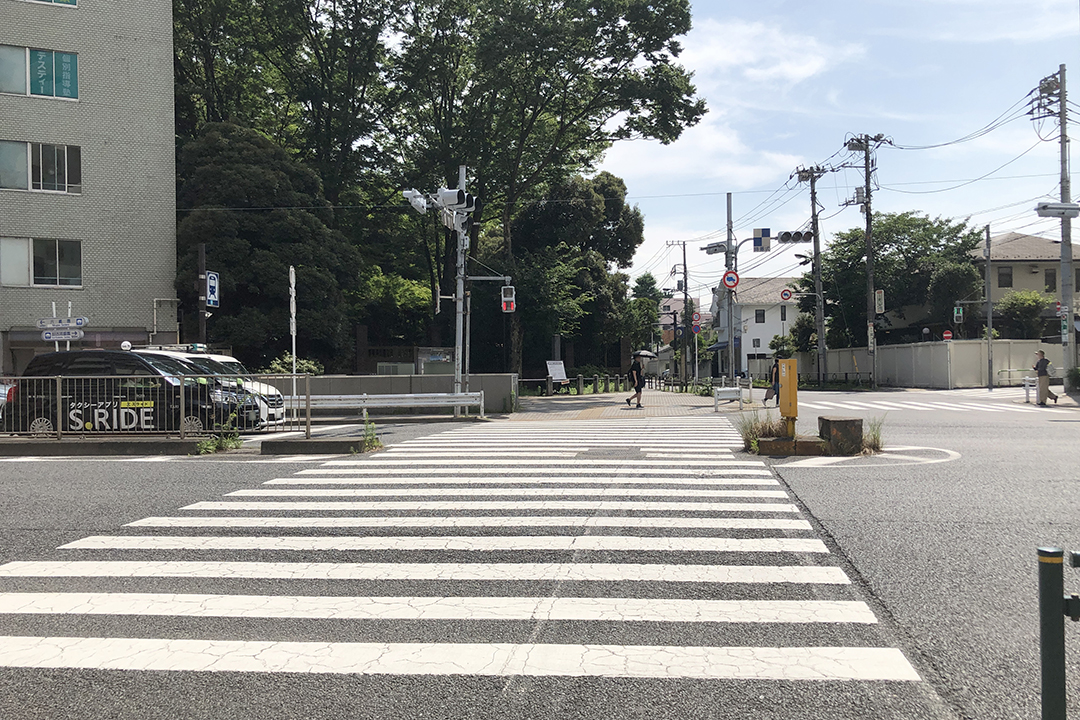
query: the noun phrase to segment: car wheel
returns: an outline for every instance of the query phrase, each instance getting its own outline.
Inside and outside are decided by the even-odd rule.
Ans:
[[[189,434],[198,435],[205,434],[206,429],[202,419],[197,416],[186,416],[181,423],[185,434]]]
[[[46,416],[38,416],[31,421],[28,428],[29,433],[34,436],[39,436],[55,435],[56,430],[53,422],[51,418]]]

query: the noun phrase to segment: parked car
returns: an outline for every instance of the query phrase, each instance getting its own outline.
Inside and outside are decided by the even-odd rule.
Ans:
[[[278,389],[268,384],[251,379],[252,373],[237,359],[228,355],[161,349],[137,349],[133,351],[142,354],[152,354],[180,359],[199,368],[209,374],[233,378],[238,386],[252,394],[259,408],[259,426],[282,425],[286,421],[285,402],[284,397]]]
[[[174,432],[183,427],[186,433],[197,434],[222,427],[243,427],[254,425],[258,419],[258,406],[249,394],[198,375],[198,369],[172,358],[144,356],[125,351],[103,350],[75,350],[40,355],[33,358],[9,394],[3,421],[6,430],[50,435],[59,427],[68,432]]]

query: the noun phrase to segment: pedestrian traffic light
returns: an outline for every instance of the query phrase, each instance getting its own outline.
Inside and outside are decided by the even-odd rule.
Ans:
[[[508,285],[501,288],[501,298],[502,312],[507,313],[511,313],[515,312],[516,308],[515,287]]]
[[[963,322],[963,310],[962,306],[955,306],[953,310],[953,321],[955,324],[959,324]]]

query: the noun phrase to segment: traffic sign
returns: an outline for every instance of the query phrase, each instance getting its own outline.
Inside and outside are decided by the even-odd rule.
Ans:
[[[739,275],[734,271],[727,271],[723,276],[722,282],[724,286],[729,289],[735,288],[739,282]]]
[[[874,295],[875,309],[875,313],[880,314],[885,312],[885,306],[884,291],[880,289],[876,289]]]
[[[787,301],[791,299],[793,295],[790,289],[785,288],[781,291],[780,296],[783,301]]]
[[[693,313],[692,314],[692,320],[695,324],[696,323],[700,322],[701,318],[701,316],[699,312],[695,312]]]
[[[42,318],[37,320],[37,327],[40,329],[65,328],[71,328],[84,327],[89,324],[88,318],[82,317],[70,318]]]
[[[80,339],[84,337],[84,330],[76,328],[43,330],[40,338],[44,341],[67,341]]]
[[[217,272],[206,271],[206,306],[215,308],[219,307],[220,302],[219,293],[219,277]]]
[[[692,332],[696,335],[700,333],[701,329],[700,325],[698,324],[694,324],[691,328]]]
[[[953,333],[949,330],[945,330],[943,333],[943,339],[947,341],[951,340],[953,336]]]

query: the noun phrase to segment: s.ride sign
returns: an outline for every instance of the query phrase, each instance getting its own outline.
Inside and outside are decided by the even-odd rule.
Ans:
[[[150,431],[156,429],[154,408],[155,404],[153,400],[114,400],[110,401],[87,402],[73,401],[68,403],[68,422],[70,431],[105,431],[138,430]]]

